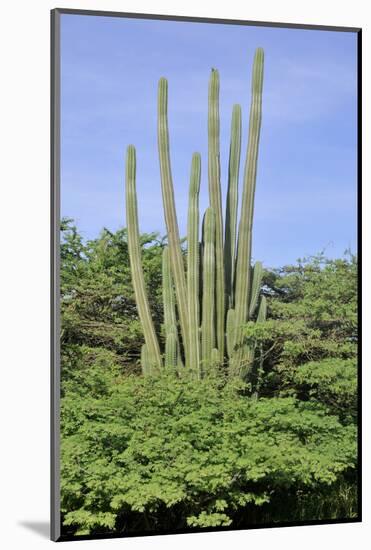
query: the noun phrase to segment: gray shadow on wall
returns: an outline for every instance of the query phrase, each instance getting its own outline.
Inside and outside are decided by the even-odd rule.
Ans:
[[[39,535],[40,537],[49,539],[50,537],[50,523],[45,521],[22,521],[17,523],[19,524],[19,525]]]

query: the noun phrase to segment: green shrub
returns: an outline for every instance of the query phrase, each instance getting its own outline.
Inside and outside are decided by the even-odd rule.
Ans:
[[[113,531],[125,533],[149,530],[175,530],[190,527],[211,527],[232,525],[239,512],[247,506],[254,510],[268,502],[281,492],[322,490],[337,483],[342,474],[356,465],[356,433],[353,425],[344,426],[320,404],[287,398],[253,399],[245,396],[242,383],[224,384],[218,379],[195,380],[175,379],[165,374],[155,378],[126,377],[112,386],[110,391],[96,398],[67,393],[62,402],[62,469],[61,474],[62,508],[65,527],[76,534]]]
[[[333,414],[337,414],[342,420],[355,420],[357,415],[357,364],[356,359],[351,359],[345,360],[337,358],[331,358],[316,362],[310,362],[299,367],[295,373],[294,380],[300,393],[300,397],[317,401],[324,404],[330,408]]]
[[[122,374],[123,365],[120,361],[121,358],[112,351],[102,348],[92,348],[88,346],[72,344],[63,346],[61,357],[61,395],[63,396],[67,394],[75,400],[88,396],[98,398],[103,395],[107,394],[117,378]]]

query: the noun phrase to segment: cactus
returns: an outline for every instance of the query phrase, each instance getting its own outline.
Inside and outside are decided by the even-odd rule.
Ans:
[[[225,280],[225,293],[227,297],[229,307],[233,307],[234,303],[233,298],[233,294],[235,267],[237,218],[238,200],[238,186],[241,142],[241,109],[240,105],[234,105],[232,114],[231,135],[228,177],[228,185],[226,209],[225,234],[224,260]]]
[[[255,347],[247,344],[242,344],[241,349],[241,353],[239,362],[232,362],[232,376],[238,376],[245,380],[250,378],[251,370],[252,369],[255,356]]]
[[[230,375],[251,379],[255,348],[244,343],[244,324],[256,317],[256,322],[265,322],[267,305],[264,295],[259,301],[263,270],[260,261],[251,267],[252,230],[259,140],[261,123],[264,52],[258,47],[254,56],[249,132],[244,172],[240,218],[237,232],[238,191],[241,139],[241,106],[234,105],[232,115],[224,235],[223,224],[220,161],[219,94],[219,72],[212,68],[209,83],[208,108],[208,175],[209,205],[203,219],[202,240],[199,244],[199,202],[201,159],[199,153],[194,153],[192,158],[188,210],[186,271],[178,228],[170,161],[167,112],[168,96],[168,84],[165,78],[160,78],[158,92],[158,140],[162,193],[168,243],[163,252],[163,290],[165,346],[165,366],[173,369],[181,364],[181,357],[185,358],[185,367],[182,372],[198,378],[207,372],[208,367],[227,368]],[[154,374],[162,364],[159,348],[150,315],[141,266],[135,191],[135,151],[131,148],[127,169],[127,198],[129,249],[134,288],[146,344],[142,347],[142,367],[145,374]]]
[[[262,48],[257,48],[255,55],[253,69],[251,106],[250,111],[250,123],[244,176],[242,202],[238,236],[235,290],[235,307],[236,345],[238,349],[236,353],[234,371],[238,370],[243,361],[243,324],[247,321],[249,304],[250,269],[245,266],[250,266],[251,262],[252,229],[257,166],[257,161],[261,122],[263,74],[264,54]]]
[[[206,366],[210,366],[212,350],[215,346],[215,327],[214,323],[215,309],[215,217],[214,210],[210,207],[206,211],[204,216],[203,225],[203,280],[202,303],[201,347],[202,351],[202,364]]]
[[[256,322],[259,323],[261,323],[265,321],[266,320],[267,312],[267,304],[266,297],[263,295],[261,298],[259,308]]]
[[[160,167],[162,191],[165,219],[167,229],[170,255],[173,276],[178,307],[184,349],[186,361],[186,365],[189,366],[189,324],[186,282],[183,259],[181,249],[175,204],[169,152],[169,137],[167,117],[168,85],[166,78],[161,78],[159,82],[158,99],[158,143]]]
[[[163,301],[164,321],[165,343],[168,335],[172,332],[175,336],[177,347],[177,364],[178,368],[182,368],[184,366],[182,360],[180,352],[179,336],[178,335],[176,315],[174,291],[172,278],[169,252],[169,248],[167,246],[163,248],[162,259],[162,283]]]
[[[189,358],[190,368],[196,373],[196,377],[200,377],[199,364],[200,366],[199,337],[199,199],[201,160],[199,153],[194,153],[192,160],[189,196],[188,221],[187,250],[187,281],[188,303],[189,329]]]
[[[152,367],[161,367],[162,363],[159,345],[152,320],[145,284],[141,259],[141,250],[139,234],[136,193],[136,155],[134,146],[127,147],[126,166],[126,211],[129,253],[133,285],[138,311],[142,326],[145,341],[148,360],[147,371],[152,370]]]
[[[233,354],[235,343],[234,345],[235,339],[235,332],[236,328],[235,321],[235,310],[233,309],[229,309],[227,314],[226,327],[226,333],[227,349],[228,357],[231,358]]]
[[[261,287],[262,278],[263,272],[263,267],[261,262],[256,262],[253,269],[252,281],[250,295],[250,299],[248,315],[248,319],[251,319],[256,309],[257,304]]]
[[[208,174],[210,205],[213,209],[215,216],[215,253],[216,295],[216,335],[217,345],[222,357],[224,353],[225,327],[224,329],[225,317],[224,304],[225,300],[224,289],[223,234],[222,203],[220,177],[220,153],[219,136],[220,132],[219,113],[219,74],[216,69],[212,69],[209,84],[208,134]]]
[[[178,363],[177,352],[177,340],[176,336],[174,332],[168,333],[166,338],[165,357],[165,368],[170,369],[175,369]]]
[[[173,331],[177,332],[176,325],[175,299],[174,294],[169,253],[169,249],[166,245],[163,250],[162,257],[162,287],[163,297],[164,319],[164,323],[165,335]]]
[[[148,352],[146,344],[143,344],[141,348],[141,363],[142,371],[144,375],[150,375],[151,373],[151,366],[148,354]]]

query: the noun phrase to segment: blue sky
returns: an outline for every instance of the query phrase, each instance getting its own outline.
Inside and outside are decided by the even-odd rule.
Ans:
[[[61,215],[74,218],[84,238],[94,238],[104,226],[113,230],[125,225],[124,172],[125,151],[128,144],[136,145],[138,205],[141,231],[165,233],[158,159],[156,115],[158,78],[165,75],[169,82],[169,124],[172,167],[180,232],[184,236],[186,229],[188,184],[192,152],[199,151],[202,156],[202,173],[200,203],[202,211],[207,207],[207,95],[209,74],[212,67],[218,68],[220,75],[221,157],[223,198],[225,202],[231,113],[234,103],[241,103],[243,131],[240,182],[240,194],[247,140],[252,60],[256,46],[265,49],[263,114],[255,205],[253,257],[268,266],[279,266],[324,249],[329,257],[340,257],[346,248],[356,249],[356,105],[356,34],[352,33],[167,21],[140,20],[64,14],[62,18],[61,133]]]

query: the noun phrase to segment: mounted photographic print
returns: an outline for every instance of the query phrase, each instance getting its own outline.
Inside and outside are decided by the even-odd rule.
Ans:
[[[359,100],[361,29],[57,9],[52,12],[52,540],[72,540],[361,521],[359,412],[360,396],[357,211],[359,206],[360,156],[360,111]]]

